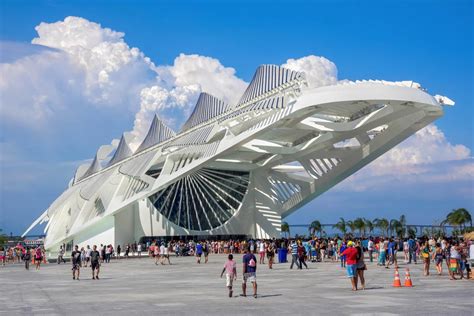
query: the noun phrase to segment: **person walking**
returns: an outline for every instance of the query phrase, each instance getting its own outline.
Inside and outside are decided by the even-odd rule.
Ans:
[[[27,247],[25,252],[23,256],[23,260],[25,264],[25,269],[28,270],[29,270],[29,266],[31,259],[31,254],[29,248]]]
[[[242,292],[242,296],[246,297],[246,291],[247,281],[251,282],[253,287],[253,293],[254,298],[257,298],[257,282],[256,278],[257,262],[255,255],[251,253],[249,247],[244,248],[245,253],[243,257],[243,275]]]
[[[36,270],[39,270],[41,265],[41,263],[43,259],[42,254],[42,250],[40,246],[38,246],[35,250],[35,260]]]
[[[117,247],[117,259],[120,259],[121,253],[121,248],[120,243]]]
[[[364,271],[367,270],[366,263],[365,265],[364,259],[364,255],[363,248],[361,245],[360,241],[357,241],[356,246],[357,254],[356,271],[357,269],[356,285],[356,289],[358,286],[358,282],[360,279],[360,283],[363,291],[365,288],[365,282]]]
[[[340,246],[338,254],[340,259],[341,264],[341,268],[345,268],[346,266],[346,256],[341,254],[347,249],[346,243],[344,242],[342,242],[341,246]]]
[[[60,264],[61,262],[65,263],[66,262],[63,257],[64,257],[65,252],[63,247],[61,245],[58,253],[57,264]]]
[[[424,268],[424,276],[428,276],[429,274],[430,262],[431,258],[430,253],[430,248],[429,243],[427,240],[423,242],[421,249],[421,255],[423,260]]]
[[[373,261],[373,253],[375,249],[375,247],[374,242],[372,237],[370,237],[368,243],[368,247],[369,259],[372,264]]]
[[[269,269],[272,269],[273,264],[275,255],[275,246],[273,242],[269,242],[267,246],[267,250],[266,250],[268,262],[268,265]]]
[[[228,259],[224,265],[224,267],[221,273],[221,279],[225,271],[226,273],[226,285],[228,289],[229,293],[228,294],[229,297],[232,297],[233,293],[233,281],[237,279],[237,275],[236,264],[234,260],[233,259],[233,255],[229,253],[228,258]]]
[[[85,267],[87,267],[90,262],[92,249],[91,249],[89,245],[87,245],[85,253],[86,257]]]
[[[293,265],[296,263],[297,268],[300,268],[300,264],[298,262],[298,246],[296,242],[296,240],[293,240],[290,246],[289,252],[290,251],[291,251],[292,257],[292,261],[290,267],[290,269],[293,269]]]
[[[92,275],[92,279],[94,279],[99,280],[100,262],[100,254],[98,250],[97,252],[97,247],[98,246],[94,245],[90,255],[91,263]]]
[[[442,268],[444,257],[443,249],[442,248],[440,243],[437,243],[436,246],[434,255],[433,255],[436,267],[436,269],[438,273],[438,275],[441,275],[442,273]]]
[[[80,273],[81,257],[81,253],[78,248],[78,245],[75,245],[74,249],[71,254],[72,270],[73,276],[73,280],[75,279],[79,280]]]
[[[208,263],[209,253],[209,246],[206,240],[205,242],[204,240],[203,245],[203,251],[205,262],[205,264]]]
[[[353,291],[357,291],[357,251],[354,247],[354,243],[352,241],[348,241],[347,245],[348,247],[340,254],[346,256],[347,265],[346,266],[347,275],[350,279]]]
[[[128,243],[125,248],[125,252],[124,256],[127,260],[129,258],[130,246]]]
[[[196,255],[197,263],[200,264],[201,262],[201,258],[203,250],[202,244],[199,241],[196,245]]]
[[[302,269],[303,264],[308,270],[308,267],[306,263],[305,262],[306,251],[301,241],[298,241],[298,245],[297,250],[299,265],[299,269]]]
[[[415,264],[417,264],[416,251],[416,243],[415,241],[411,236],[408,241],[408,245],[409,249],[408,250],[409,253],[408,264],[412,264],[412,260]]]

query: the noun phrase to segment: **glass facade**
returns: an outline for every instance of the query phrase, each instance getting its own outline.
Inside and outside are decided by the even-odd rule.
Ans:
[[[239,208],[247,191],[249,180],[249,172],[209,169],[205,168],[197,171],[181,179],[162,190],[151,196],[149,198],[159,212],[169,220],[177,225],[187,229],[200,231],[212,229],[222,225],[232,217]]]

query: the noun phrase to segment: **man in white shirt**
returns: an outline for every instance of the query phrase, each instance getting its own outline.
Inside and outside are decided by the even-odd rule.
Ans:
[[[258,244],[259,250],[259,262],[260,264],[264,264],[265,252],[265,244],[262,239]]]
[[[137,251],[139,258],[141,256],[142,248],[142,246],[140,242],[137,246]]]
[[[373,262],[373,255],[374,247],[374,243],[371,237],[368,242],[368,250],[369,254],[370,262]]]
[[[169,257],[169,247],[162,243],[160,247],[161,260],[161,264],[163,265],[165,260],[167,260],[169,265],[171,265]]]
[[[88,244],[85,252],[85,253],[86,260],[85,265],[86,268],[89,262],[90,262],[92,250]]]

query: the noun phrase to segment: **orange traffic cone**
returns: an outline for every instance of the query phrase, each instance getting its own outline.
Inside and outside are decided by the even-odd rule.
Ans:
[[[401,287],[401,283],[399,274],[398,269],[399,268],[395,268],[395,272],[393,284],[393,287]]]
[[[405,279],[405,281],[404,286],[407,287],[413,287],[413,285],[411,279],[410,273],[408,268],[406,268]]]

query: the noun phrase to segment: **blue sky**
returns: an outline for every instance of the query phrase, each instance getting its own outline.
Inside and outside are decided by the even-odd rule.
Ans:
[[[284,64],[289,58],[300,58],[310,55],[323,56],[337,65],[338,79],[359,79],[412,80],[420,83],[432,94],[445,95],[456,101],[456,106],[446,109],[445,116],[436,122],[436,130],[425,135],[433,141],[423,140],[405,145],[415,149],[418,145],[435,146],[441,152],[456,151],[459,145],[471,151],[474,145],[473,120],[473,1],[225,1],[158,2],[154,1],[96,1],[92,6],[90,1],[2,1],[0,5],[0,28],[2,76],[12,78],[11,87],[21,89],[20,75],[8,73],[14,68],[7,66],[36,49],[30,43],[38,35],[35,27],[42,22],[55,23],[69,16],[76,16],[125,34],[123,39],[129,47],[136,47],[156,65],[172,65],[181,53],[212,57],[226,67],[235,68],[237,77],[248,82],[257,66],[264,63]],[[47,207],[64,188],[80,162],[93,156],[97,148],[133,128],[139,100],[139,89],[135,100],[133,93],[116,101],[122,106],[89,104],[73,89],[57,103],[64,106],[50,107],[47,121],[34,116],[25,124],[21,117],[13,119],[9,112],[17,107],[14,95],[2,95],[1,144],[2,163],[0,177],[1,194],[0,215],[0,228],[7,232],[20,233]],[[441,218],[452,208],[463,207],[473,210],[472,153],[464,153],[433,161],[418,161],[425,173],[404,170],[398,174],[365,173],[356,178],[369,183],[376,176],[385,180],[361,190],[353,188],[352,183],[342,183],[288,218],[289,223],[305,223],[316,218],[326,222],[334,222],[340,215],[349,219],[357,214],[371,218],[383,216],[396,218],[403,211],[412,223],[430,223]],[[46,89],[39,97],[54,98],[49,89],[57,84],[51,79],[74,75],[61,73],[59,63],[70,57],[61,56],[57,67],[51,66],[31,70],[39,84],[35,84],[35,89]],[[433,180],[434,175],[453,174],[467,172],[467,177]],[[18,107],[19,116],[28,117],[28,108]],[[149,75],[143,70],[133,70],[132,74]],[[136,89],[153,84],[149,80]],[[77,124],[82,117],[87,123]],[[387,192],[396,193],[388,199]]]

